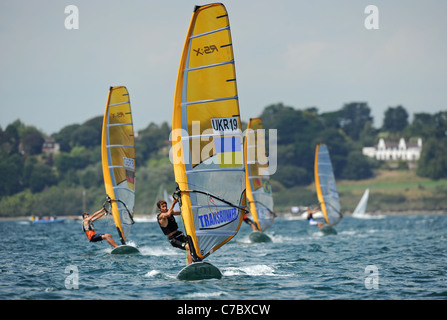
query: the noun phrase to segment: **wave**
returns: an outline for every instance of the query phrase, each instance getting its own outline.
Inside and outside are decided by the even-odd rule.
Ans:
[[[144,276],[145,278],[164,279],[174,279],[177,277],[173,275],[168,273],[165,273],[162,271],[154,269],[147,272]]]
[[[170,256],[182,254],[182,252],[178,250],[173,250],[173,249],[162,246],[156,247],[148,246],[144,246],[139,248],[141,254],[145,256]]]
[[[386,215],[377,214],[373,214],[363,213],[365,214],[361,214],[351,215],[352,218],[363,219],[381,219],[386,218]]]
[[[188,299],[206,299],[219,298],[219,297],[227,295],[228,294],[222,291],[218,291],[216,292],[197,292],[190,294],[186,294],[185,298]]]
[[[276,276],[275,272],[274,274],[275,269],[273,267],[266,265],[252,265],[254,266],[236,267],[231,267],[227,268],[222,272],[224,276],[244,275],[259,276],[265,275],[270,276]]]

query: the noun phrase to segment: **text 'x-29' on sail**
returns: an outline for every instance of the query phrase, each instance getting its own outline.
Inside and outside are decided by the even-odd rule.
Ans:
[[[333,226],[339,223],[343,216],[340,211],[340,205],[336,182],[330,157],[328,149],[326,144],[321,143],[316,146],[315,163],[315,180],[316,190],[321,210],[322,211],[326,222],[328,226]]]
[[[106,193],[110,200],[112,216],[122,244],[125,245],[130,233],[133,222],[133,215],[135,199],[135,156],[134,133],[129,94],[125,86],[120,86],[110,88],[103,121],[102,138],[102,157],[103,173]]]
[[[235,68],[228,15],[223,4],[210,4],[195,8],[187,34],[178,73],[173,109],[172,158],[176,180],[181,194],[181,211],[186,233],[190,244],[193,261],[200,261],[219,248],[237,234],[243,217],[242,201],[245,196],[245,171],[243,161],[243,144],[237,92]]]

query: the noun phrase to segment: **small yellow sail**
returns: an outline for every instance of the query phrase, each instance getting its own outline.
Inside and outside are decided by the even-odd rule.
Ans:
[[[133,223],[133,212],[135,200],[135,155],[134,134],[132,117],[129,94],[125,86],[110,87],[103,120],[102,137],[102,161],[104,181],[106,193],[111,200],[112,215],[119,234],[120,240],[124,245],[129,235],[131,227]]]

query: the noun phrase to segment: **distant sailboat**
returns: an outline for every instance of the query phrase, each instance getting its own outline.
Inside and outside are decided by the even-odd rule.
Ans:
[[[270,181],[268,163],[262,163],[266,158],[265,139],[262,122],[260,118],[251,118],[248,123],[246,136],[244,144],[244,150],[246,177],[246,194],[249,205],[249,218],[251,217],[256,225],[258,231],[252,232],[249,237],[252,242],[269,242],[272,240],[263,232],[272,226],[276,216],[273,210],[273,199]],[[264,159],[257,159],[261,157]]]
[[[379,219],[387,217],[385,215],[375,214],[371,214],[366,212],[367,205],[369,197],[369,189],[366,189],[362,197],[357,206],[353,212],[352,217],[356,218],[365,219]]]
[[[354,211],[352,215],[353,216],[361,216],[365,214],[366,212],[367,205],[369,196],[369,189],[366,189],[360,201]]]
[[[133,217],[135,200],[135,150],[133,125],[129,94],[125,86],[110,87],[106,108],[104,115],[102,133],[102,160],[104,181],[106,193],[110,201],[112,216],[122,245],[112,250],[112,253],[134,253],[139,252],[138,249],[127,244],[128,238],[130,234],[131,228],[134,223]]]
[[[339,223],[343,216],[340,210],[340,203],[331,161],[328,149],[326,144],[321,143],[316,146],[315,163],[314,169],[315,171],[315,180],[316,190],[319,202],[320,208],[324,216],[324,220],[327,225],[323,227],[322,231],[326,233],[336,233],[335,229],[332,228]]]
[[[245,197],[245,171],[243,163],[243,145],[233,52],[228,14],[223,4],[217,3],[195,7],[187,34],[180,64],[174,98],[172,148],[175,178],[181,198],[181,211],[186,234],[188,239],[193,263],[185,268],[178,274],[178,279],[191,280],[207,278],[222,278],[220,270],[208,263],[202,261],[233,238],[239,230],[243,216],[242,202]]]

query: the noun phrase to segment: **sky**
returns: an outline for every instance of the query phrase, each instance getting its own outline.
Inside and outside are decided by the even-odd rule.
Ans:
[[[385,109],[402,105],[410,115],[421,112],[434,113],[447,110],[447,0],[338,0],[316,0],[312,1],[290,0],[222,0],[228,11],[233,41],[241,119],[248,122],[249,118],[259,116],[267,105],[279,103],[299,109],[317,107],[320,113],[339,110],[348,102],[368,102],[376,127],[381,126]],[[57,132],[67,125],[80,124],[94,117],[103,115],[109,87],[123,85],[129,89],[135,130],[145,129],[149,123],[171,122],[174,91],[181,52],[194,6],[209,3],[197,0],[131,0],[127,1],[107,0],[39,0],[8,1],[0,0],[0,112],[0,128],[5,129],[7,125],[18,119],[26,125],[32,125],[49,135]],[[71,23],[72,12],[64,9],[72,4],[78,9],[79,29],[66,29],[66,19]],[[368,5],[375,5],[376,11],[365,11]]]

